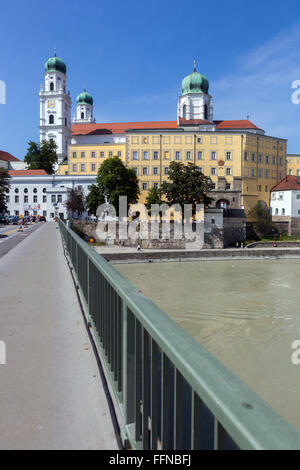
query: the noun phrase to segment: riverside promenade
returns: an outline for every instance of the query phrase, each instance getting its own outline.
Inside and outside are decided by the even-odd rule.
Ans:
[[[43,225],[0,259],[0,340],[6,343],[6,365],[0,365],[0,449],[119,449],[96,361],[83,320],[71,275],[63,253],[61,237],[55,223],[50,222]]]

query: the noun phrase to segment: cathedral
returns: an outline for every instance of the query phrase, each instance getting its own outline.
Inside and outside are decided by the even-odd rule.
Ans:
[[[45,82],[41,87],[39,95],[40,105],[40,141],[52,139],[57,144],[58,163],[57,174],[67,176],[96,176],[104,159],[116,156],[120,158],[126,166],[133,168],[138,175],[141,193],[140,202],[145,202],[149,190],[154,187],[159,188],[163,181],[168,179],[169,164],[173,161],[195,164],[203,174],[211,178],[213,190],[212,194],[216,207],[243,208],[247,212],[259,201],[263,201],[269,206],[270,191],[286,174],[286,139],[270,136],[248,119],[223,120],[215,118],[209,80],[197,70],[195,60],[192,72],[183,78],[177,104],[174,108],[175,119],[168,121],[146,121],[103,123],[96,123],[93,114],[94,99],[85,89],[77,96],[75,114],[71,122],[72,104],[70,91],[67,91],[67,67],[63,60],[57,57],[56,51],[54,55],[45,62]]]

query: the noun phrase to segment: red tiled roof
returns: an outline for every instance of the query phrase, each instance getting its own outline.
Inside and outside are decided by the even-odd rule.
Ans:
[[[129,129],[176,129],[178,126],[177,121],[148,121],[144,122],[136,122],[114,123],[102,123],[80,124],[72,124],[72,135],[94,135],[117,134],[123,134]],[[188,120],[180,118],[179,125],[183,126],[188,125],[196,125],[215,124],[219,130],[226,129],[254,129],[261,130],[256,126],[251,121],[247,120],[216,121],[212,122],[204,120]]]
[[[44,170],[40,170],[36,169],[38,170],[11,170],[8,172],[10,176],[45,176],[49,174]]]
[[[260,130],[259,128],[250,121],[248,120],[228,120],[224,121],[214,121],[214,122],[217,126],[218,129],[255,129]]]
[[[213,125],[214,123],[210,121],[198,119],[194,120],[187,120],[183,118],[179,118],[179,124],[183,126],[192,125],[196,126],[199,125]]]
[[[1,151],[0,149],[0,160],[9,162],[10,161],[20,161],[20,160],[9,153],[4,151]]]
[[[289,175],[282,179],[274,188],[273,186],[272,191],[276,191],[293,190],[300,190],[300,177],[295,176],[291,175]]]
[[[126,130],[131,129],[170,129],[177,128],[177,121],[151,121],[147,122],[136,122],[114,123],[108,123],[76,124],[72,124],[72,135],[90,135],[113,134],[118,134],[125,133]]]

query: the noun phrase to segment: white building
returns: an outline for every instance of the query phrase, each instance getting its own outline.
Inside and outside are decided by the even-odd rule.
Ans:
[[[300,177],[288,175],[273,188],[271,192],[270,203],[270,209],[273,222],[278,223],[286,223],[288,235],[300,235]]]
[[[45,216],[48,221],[54,220],[57,217],[67,218],[67,210],[65,204],[70,190],[75,188],[82,189],[85,196],[87,196],[90,185],[97,183],[95,175],[80,176],[69,176],[49,175],[43,170],[17,170],[9,172],[11,177],[10,184],[10,189],[7,195],[7,206],[9,214],[19,216],[36,215]]]
[[[271,192],[271,196],[270,207],[272,216],[300,217],[300,177],[288,175],[277,185],[273,188]]]

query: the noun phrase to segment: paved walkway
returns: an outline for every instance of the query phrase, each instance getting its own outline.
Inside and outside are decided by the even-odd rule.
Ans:
[[[49,222],[29,236],[0,260],[0,339],[6,343],[7,354],[6,365],[0,365],[0,449],[117,449],[117,443],[96,362],[83,322],[70,273],[63,253],[60,235],[55,223]]]

